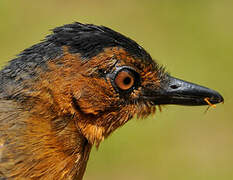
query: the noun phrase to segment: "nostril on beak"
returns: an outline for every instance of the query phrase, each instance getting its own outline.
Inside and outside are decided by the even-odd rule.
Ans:
[[[175,85],[170,85],[170,88],[175,89],[177,89],[181,86]]]

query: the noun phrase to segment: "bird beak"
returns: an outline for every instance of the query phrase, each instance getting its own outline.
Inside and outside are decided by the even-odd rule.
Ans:
[[[192,106],[199,105],[205,105],[209,104],[210,105],[219,103],[224,101],[223,97],[217,92],[211,89],[192,83],[172,77],[172,76],[167,75],[165,82],[161,82],[160,88],[156,90],[148,91],[149,89],[146,90],[147,94],[146,96],[151,100],[152,100],[155,105],[166,104],[188,105]]]

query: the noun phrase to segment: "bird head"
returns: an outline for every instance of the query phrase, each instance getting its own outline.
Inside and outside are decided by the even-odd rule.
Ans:
[[[222,102],[223,100],[222,96],[216,91],[172,77],[162,66],[158,65],[144,49],[134,41],[117,32],[103,26],[98,26],[87,24],[75,23],[53,29],[53,34],[47,36],[45,41],[24,51],[20,56],[27,57],[27,63],[24,59],[24,63],[31,64],[38,58],[37,66],[33,68],[36,72],[28,78],[23,74],[24,81],[28,90],[24,94],[29,100],[24,100],[25,104],[30,107],[32,112],[41,116],[48,117],[54,117],[51,119],[58,119],[58,117],[69,117],[74,120],[77,128],[88,141],[91,144],[99,145],[99,143],[116,129],[124,124],[129,120],[136,115],[140,118],[145,117],[155,112],[157,106],[169,104],[186,105],[207,105],[206,97],[209,103],[214,104]],[[60,124],[56,124],[55,130],[64,127]],[[31,55],[32,60],[28,59]]]

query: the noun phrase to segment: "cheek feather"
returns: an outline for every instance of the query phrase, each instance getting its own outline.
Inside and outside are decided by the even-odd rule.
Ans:
[[[75,101],[79,107],[81,111],[82,111],[87,114],[92,114],[96,115],[102,112],[107,110],[108,108],[113,107],[118,102],[119,98],[114,92],[115,91],[111,88],[111,84],[110,84],[103,79],[89,78],[83,78],[85,79],[80,93],[79,98],[76,98]]]

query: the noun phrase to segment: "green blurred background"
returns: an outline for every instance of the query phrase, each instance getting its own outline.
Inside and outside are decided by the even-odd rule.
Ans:
[[[37,43],[46,36],[51,28],[76,21],[108,26],[134,39],[146,49],[161,64],[165,65],[172,75],[210,87],[221,92],[225,99],[225,103],[218,105],[216,109],[212,108],[205,114],[206,107],[165,106],[162,113],[158,112],[155,116],[142,120],[133,120],[113,134],[101,144],[99,150],[93,149],[84,179],[89,180],[125,180],[129,179],[142,180],[229,180],[233,179],[233,104],[232,100],[233,86],[233,0],[197,0],[193,1],[185,0],[127,0],[118,0],[114,1],[104,0],[100,1],[82,0],[42,0],[38,1],[24,0],[0,0],[0,65],[4,64],[25,48]]]

